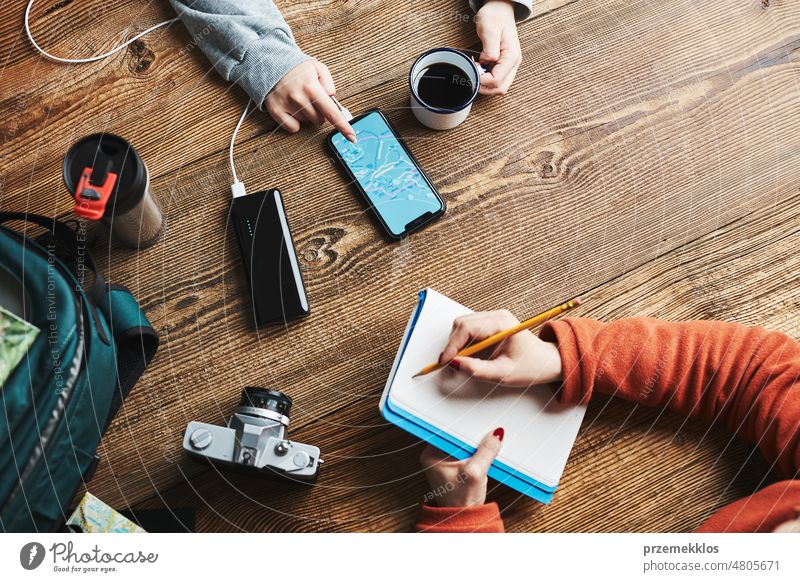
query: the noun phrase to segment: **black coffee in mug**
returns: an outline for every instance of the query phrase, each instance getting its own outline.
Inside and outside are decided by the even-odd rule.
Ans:
[[[472,80],[468,74],[459,67],[450,63],[438,62],[428,66],[421,71],[417,78],[417,93],[421,101],[430,107],[441,109],[457,109],[470,101],[473,96],[474,88]]]

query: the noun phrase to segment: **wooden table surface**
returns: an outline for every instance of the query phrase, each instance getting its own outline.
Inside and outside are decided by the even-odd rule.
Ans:
[[[38,57],[22,33],[22,3],[4,4],[0,36],[0,208],[69,217],[70,199],[61,181],[61,159],[73,141],[92,132],[109,131],[128,138],[146,160],[169,223],[162,241],[139,253],[117,247],[100,233],[91,248],[109,281],[131,287],[163,339],[160,350],[101,444],[101,467],[88,489],[115,508],[195,508],[199,531],[409,531],[427,486],[417,464],[422,444],[381,419],[376,405],[417,291],[428,285],[477,310],[508,307],[522,318],[579,293],[587,302],[575,315],[611,320],[642,315],[666,319],[717,318],[780,329],[800,339],[800,252],[800,3],[789,0],[744,0],[631,2],[627,0],[543,0],[536,3],[535,17],[519,26],[525,60],[507,97],[479,99],[466,123],[444,134],[423,129],[409,112],[406,74],[415,56],[432,46],[480,47],[462,0],[278,2],[303,49],[330,66],[341,101],[355,113],[378,105],[387,112],[449,204],[443,219],[400,243],[389,243],[325,155],[324,138],[330,127],[304,129],[296,136],[277,132],[267,114],[256,115],[243,127],[236,150],[239,172],[249,189],[282,188],[313,312],[305,321],[254,331],[246,307],[246,286],[227,215],[229,203],[228,139],[247,97],[219,78],[180,23],[158,31],[111,58],[90,65],[61,65]],[[776,479],[755,450],[720,428],[598,396],[591,404],[553,503],[545,507],[498,485],[491,489],[511,531],[689,531],[722,505]],[[321,446],[327,464],[313,489],[214,471],[188,460],[181,451],[181,436],[189,419],[220,423],[230,415],[245,384],[283,389],[294,398],[291,433],[296,440]],[[173,16],[166,2],[38,1],[33,9],[32,28],[43,44],[58,54],[84,56],[115,46],[121,37]]]

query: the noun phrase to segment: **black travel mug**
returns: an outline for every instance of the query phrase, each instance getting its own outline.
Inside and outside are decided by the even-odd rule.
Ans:
[[[64,159],[63,169],[64,182],[75,200],[74,210],[77,215],[92,220],[101,220],[109,230],[112,239],[132,248],[143,248],[151,245],[157,241],[163,229],[164,218],[158,203],[150,188],[149,175],[146,165],[130,143],[118,136],[107,133],[89,135],[71,146]]]

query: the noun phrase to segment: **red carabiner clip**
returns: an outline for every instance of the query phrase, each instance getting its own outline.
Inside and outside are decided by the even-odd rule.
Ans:
[[[118,176],[115,172],[107,172],[105,182],[101,185],[93,184],[91,179],[92,175],[92,167],[85,167],[82,173],[74,195],[75,202],[74,211],[77,215],[93,220],[98,220],[102,218],[104,214],[106,206],[117,180]]]

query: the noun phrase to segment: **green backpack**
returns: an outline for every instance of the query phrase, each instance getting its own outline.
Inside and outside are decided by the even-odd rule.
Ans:
[[[22,359],[0,388],[0,532],[56,532],[68,518],[68,508],[79,487],[91,478],[99,460],[95,453],[101,438],[125,398],[155,354],[159,338],[129,290],[105,283],[73,230],[64,223],[46,217],[20,213],[0,212],[0,285],[5,297],[18,297],[19,316],[41,330]],[[14,220],[35,223],[47,229],[44,234],[34,239],[1,224]],[[94,282],[85,292],[79,278],[88,271],[94,271]]]

